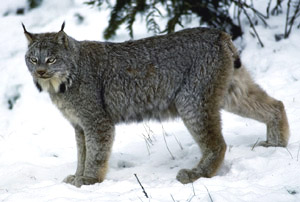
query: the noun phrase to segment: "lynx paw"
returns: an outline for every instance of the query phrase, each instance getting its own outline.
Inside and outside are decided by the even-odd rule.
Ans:
[[[75,175],[70,175],[66,177],[63,181],[65,183],[72,184],[72,183],[75,179]]]
[[[77,187],[81,187],[83,185],[89,185],[94,184],[98,182],[98,179],[89,177],[81,176],[70,175],[66,177],[63,182],[70,184],[71,184]]]
[[[176,177],[177,180],[183,184],[185,184],[193,182],[201,177],[205,176],[203,175],[202,175],[195,169],[189,170],[191,169],[181,169],[178,173]]]
[[[275,143],[264,141],[260,141],[258,144],[258,146],[271,147],[286,147],[287,145],[283,143]]]

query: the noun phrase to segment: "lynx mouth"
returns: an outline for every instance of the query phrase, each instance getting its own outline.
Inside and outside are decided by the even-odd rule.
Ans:
[[[38,79],[44,79],[45,80],[53,78],[53,75],[51,74],[47,74],[47,73],[40,75],[42,74],[34,73],[34,77]]]
[[[71,85],[71,80],[67,78],[67,76],[66,75],[62,75],[52,74],[53,75],[47,74],[43,75],[36,75],[36,82],[38,83],[42,90],[48,91],[52,89],[55,92],[65,92],[67,88]]]
[[[45,79],[43,80],[51,79],[53,77],[51,76],[36,76],[40,79]]]

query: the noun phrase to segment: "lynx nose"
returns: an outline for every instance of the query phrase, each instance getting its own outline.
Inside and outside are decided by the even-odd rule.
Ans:
[[[41,76],[45,75],[46,71],[45,69],[38,69],[37,71],[36,69],[36,73],[40,76],[43,77]]]

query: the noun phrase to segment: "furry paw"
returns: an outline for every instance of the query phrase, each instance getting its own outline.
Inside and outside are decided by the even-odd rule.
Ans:
[[[271,147],[285,147],[288,146],[282,143],[275,143],[264,141],[260,141],[258,144],[258,146]]]
[[[183,184],[185,184],[193,182],[203,176],[195,169],[189,170],[191,169],[181,169],[178,173],[176,177],[177,180]]]
[[[68,176],[62,181],[69,184],[71,184],[77,187],[81,187],[83,185],[89,185],[94,184],[98,182],[98,179],[84,176],[80,176],[70,175]]]
[[[75,175],[70,175],[66,177],[63,181],[64,183],[73,184],[70,182],[73,182],[75,178]]]

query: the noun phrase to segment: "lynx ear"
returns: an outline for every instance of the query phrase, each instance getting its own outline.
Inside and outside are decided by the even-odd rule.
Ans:
[[[58,44],[59,43],[65,45],[66,48],[68,48],[68,37],[67,35],[63,30],[65,26],[65,22],[64,21],[61,27],[61,30],[58,32],[56,37],[57,37]]]
[[[27,39],[28,43],[29,46],[33,41],[33,37],[34,38],[33,34],[29,33],[26,29],[24,24],[22,22],[22,28],[23,26],[24,33]]]

